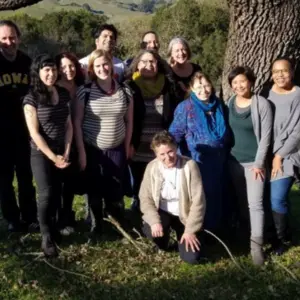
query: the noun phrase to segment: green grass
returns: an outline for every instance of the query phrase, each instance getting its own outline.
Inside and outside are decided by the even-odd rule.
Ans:
[[[261,268],[256,268],[252,266],[247,247],[240,247],[241,240],[229,244],[238,262],[251,277],[250,278],[238,269],[231,261],[223,248],[219,245],[209,246],[209,252],[210,262],[197,266],[190,266],[180,261],[177,253],[155,253],[149,243],[140,246],[148,253],[146,257],[141,256],[133,246],[117,238],[109,224],[107,224],[107,234],[102,241],[90,242],[87,233],[79,232],[63,241],[59,258],[49,260],[52,266],[65,270],[64,272],[50,267],[44,260],[28,253],[40,251],[40,238],[38,234],[28,236],[20,240],[21,236],[16,234],[8,235],[2,222],[0,229],[0,299],[70,299],[74,300],[91,299],[237,299],[241,300],[256,299],[280,299],[293,300],[300,299],[300,249],[296,246],[291,247],[287,253],[279,258],[271,256],[265,266]],[[292,203],[292,225],[295,231],[296,237],[299,241],[300,216],[299,191],[295,189],[291,193]],[[76,197],[74,206],[78,220],[84,216],[84,200],[80,197]],[[287,267],[298,279],[297,283],[282,266]],[[76,272],[76,274],[70,274],[65,271]],[[281,264],[273,263],[272,258]],[[79,228],[85,228],[82,223]]]

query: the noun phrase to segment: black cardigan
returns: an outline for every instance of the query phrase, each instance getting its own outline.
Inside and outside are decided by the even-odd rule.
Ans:
[[[173,119],[175,109],[179,102],[184,99],[180,99],[180,94],[178,88],[173,80],[168,78],[166,75],[165,85],[162,91],[163,97],[163,105],[162,126],[164,129],[168,129]],[[143,97],[140,89],[133,80],[126,83],[132,90],[134,105],[134,111],[133,132],[131,142],[135,149],[137,149],[139,145],[142,132],[144,118],[145,112],[145,105]]]

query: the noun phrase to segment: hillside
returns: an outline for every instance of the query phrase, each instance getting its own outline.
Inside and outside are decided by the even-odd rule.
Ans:
[[[0,12],[0,17],[4,17],[9,16],[16,13],[24,13],[30,16],[40,18],[47,13],[62,10],[76,10],[82,8],[82,5],[89,6],[92,12],[100,14],[104,14],[114,20],[120,20],[129,18],[137,16],[141,16],[146,14],[140,10],[147,10],[147,3],[152,3],[150,7],[158,7],[165,3],[170,3],[175,0],[45,0],[43,1],[31,6],[14,11],[10,11]]]

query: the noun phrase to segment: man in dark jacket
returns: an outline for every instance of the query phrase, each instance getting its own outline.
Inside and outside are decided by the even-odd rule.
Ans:
[[[1,102],[0,119],[0,133],[2,140],[0,151],[1,158],[0,163],[0,198],[2,213],[8,224],[9,231],[19,231],[21,228],[21,223],[25,223],[26,227],[36,227],[37,217],[36,209],[35,192],[32,181],[32,174],[30,164],[30,154],[29,137],[23,113],[22,100],[29,88],[29,76],[31,60],[28,56],[19,50],[20,38],[20,32],[17,26],[12,21],[6,20],[0,20],[0,98]],[[13,183],[15,170],[18,183],[18,198],[19,208],[17,204]]]

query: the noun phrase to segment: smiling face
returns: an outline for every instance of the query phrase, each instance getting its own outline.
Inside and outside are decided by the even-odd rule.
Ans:
[[[293,73],[289,62],[285,60],[278,60],[273,64],[272,69],[272,78],[276,86],[281,89],[288,89],[293,85],[292,83]]]
[[[155,152],[156,156],[163,164],[166,168],[170,168],[175,167],[177,160],[177,152],[176,154],[177,149],[175,146],[166,144],[161,144],[155,148]]]
[[[149,33],[144,36],[143,41],[145,43],[147,51],[148,50],[152,50],[156,52],[160,51],[159,50],[160,45],[158,39],[156,35],[152,33]]]
[[[68,81],[70,81],[74,79],[76,75],[76,68],[74,63],[69,59],[65,57],[61,59],[59,71],[62,78]]]
[[[16,56],[17,52],[20,42],[20,40],[15,29],[11,26],[3,25],[4,26],[0,26],[0,46],[5,56],[13,58]]]
[[[93,70],[97,78],[101,79],[99,80],[104,80],[111,79],[112,75],[112,63],[106,57],[102,56],[100,56],[94,60],[93,66]]]
[[[102,31],[99,36],[96,40],[96,48],[107,52],[111,52],[114,48],[116,44],[116,39],[113,32],[105,29],[105,30]]]
[[[240,74],[233,78],[231,85],[233,92],[238,96],[245,98],[249,98],[251,94],[251,90],[252,84],[244,74]]]
[[[192,90],[196,95],[199,100],[206,101],[209,99],[212,94],[213,89],[211,84],[204,78],[203,77],[200,79],[195,79],[194,84],[193,82]]]
[[[137,66],[137,69],[144,78],[154,78],[157,74],[158,70],[157,61],[153,54],[149,53],[144,53],[140,58],[139,62]]]
[[[48,87],[50,87],[54,85],[57,79],[58,72],[57,71],[57,67],[55,66],[44,66],[41,70],[40,68],[39,74],[41,81]]]
[[[172,48],[171,55],[173,61],[178,64],[184,64],[188,59],[188,53],[186,48],[182,43],[178,42],[179,43],[175,43]]]

